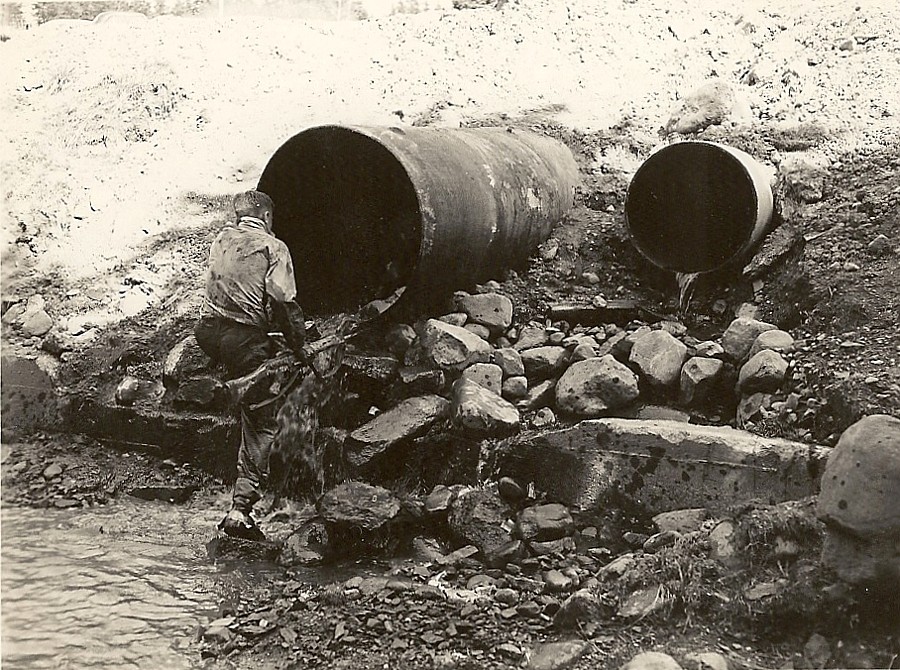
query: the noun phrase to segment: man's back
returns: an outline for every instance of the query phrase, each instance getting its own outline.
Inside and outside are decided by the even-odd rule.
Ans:
[[[290,254],[284,243],[268,233],[254,222],[241,221],[237,226],[228,226],[218,236],[211,246],[206,287],[206,308],[212,314],[263,329],[269,329],[269,318],[266,311],[269,296],[279,301],[292,300],[296,293]]]

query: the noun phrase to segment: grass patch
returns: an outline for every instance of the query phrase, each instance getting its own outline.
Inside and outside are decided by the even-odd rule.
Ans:
[[[147,141],[157,133],[166,119],[171,116],[181,100],[187,97],[174,81],[174,73],[166,64],[157,62],[139,64],[116,64],[108,71],[97,74],[85,72],[76,64],[65,64],[50,79],[47,90],[61,100],[60,125],[56,130],[63,145],[69,148],[88,146]]]

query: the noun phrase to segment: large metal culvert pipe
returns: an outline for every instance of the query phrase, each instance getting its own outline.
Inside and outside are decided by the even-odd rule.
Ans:
[[[300,305],[311,313],[348,312],[406,286],[402,302],[419,301],[464,287],[524,261],[571,207],[579,172],[569,148],[554,140],[523,131],[492,128],[465,129],[352,127],[331,125],[309,128],[289,139],[271,156],[257,187],[271,196],[275,206],[274,232],[292,249]]]
[[[773,214],[773,196],[770,179],[763,166],[743,151],[713,142],[685,141],[666,146],[649,157],[636,172],[629,185],[625,205],[627,225],[636,248],[648,259],[659,267],[681,273],[709,272],[739,258],[763,238],[768,230]]]

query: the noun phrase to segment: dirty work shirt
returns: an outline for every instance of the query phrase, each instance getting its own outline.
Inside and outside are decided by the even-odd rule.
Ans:
[[[265,308],[270,298],[281,303],[296,299],[296,289],[292,262],[289,250],[283,242],[267,232],[263,221],[250,217],[242,217],[236,226],[228,226],[220,233],[211,246],[207,279],[205,309],[206,314],[229,319],[267,331],[271,324]]]

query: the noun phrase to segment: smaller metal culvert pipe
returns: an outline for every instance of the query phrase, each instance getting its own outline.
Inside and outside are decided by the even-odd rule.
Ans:
[[[383,300],[403,289],[403,298],[391,306],[423,304],[524,262],[572,207],[579,172],[571,151],[561,142],[529,132],[502,128],[398,128],[327,125],[305,129],[285,142],[270,158],[256,187],[272,197],[275,208],[274,233],[292,249],[300,305],[312,314],[352,311],[374,300]]]
[[[702,141],[685,141],[666,146],[651,155],[639,168],[629,184],[625,208],[627,225],[634,245],[642,255],[660,268],[680,273],[702,273],[717,269],[742,256],[760,241],[768,231],[774,213],[774,201],[770,178],[765,168],[747,153],[718,143]]]

